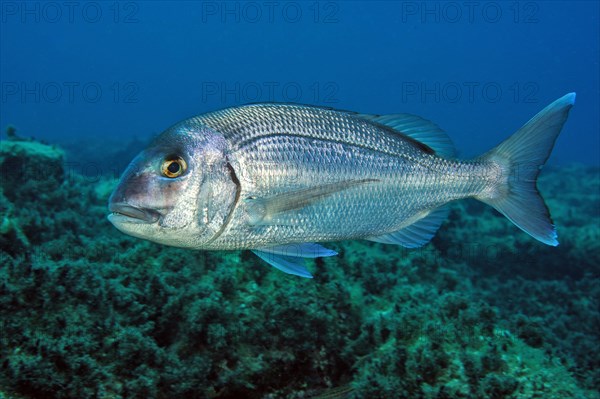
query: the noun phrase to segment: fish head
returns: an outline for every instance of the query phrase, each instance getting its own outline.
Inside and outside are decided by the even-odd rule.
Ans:
[[[232,198],[221,198],[220,202],[208,204],[207,192],[214,192],[212,185],[224,180],[219,174],[219,165],[224,164],[226,145],[222,135],[200,124],[187,120],[167,130],[160,135],[144,150],[134,158],[125,171],[109,199],[109,212],[108,219],[117,229],[132,236],[168,245],[192,248],[201,248],[201,244],[209,240],[219,228],[218,223],[211,223],[207,216],[208,210],[230,202]],[[228,191],[220,191],[225,197]]]

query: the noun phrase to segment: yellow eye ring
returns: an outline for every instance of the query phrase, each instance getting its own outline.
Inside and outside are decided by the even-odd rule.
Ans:
[[[183,158],[179,157],[170,157],[162,163],[161,169],[161,173],[166,177],[171,178],[175,178],[181,175],[185,172],[187,168],[187,164]]]

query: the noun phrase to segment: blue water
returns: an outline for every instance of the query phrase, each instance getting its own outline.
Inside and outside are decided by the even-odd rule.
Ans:
[[[374,2],[361,1],[281,2],[24,2],[1,2],[0,75],[1,79],[0,128],[12,123],[20,134],[55,142],[92,146],[99,142],[126,142],[135,137],[144,139],[189,116],[224,107],[250,102],[285,101],[317,104],[369,113],[411,112],[435,121],[453,137],[461,156],[470,157],[482,153],[512,133],[544,106],[568,92],[577,92],[577,101],[549,162],[555,164],[582,163],[596,165],[600,163],[599,90],[599,2]]]

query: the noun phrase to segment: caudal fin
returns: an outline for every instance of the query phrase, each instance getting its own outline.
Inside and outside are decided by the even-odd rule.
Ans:
[[[514,134],[489,152],[483,155],[480,159],[498,166],[501,174],[498,186],[479,195],[478,199],[492,206],[503,214],[517,226],[530,235],[543,243],[554,246],[558,245],[557,235],[547,207],[537,189],[536,182],[541,168],[549,157],[555,142],[568,116],[569,111],[575,102],[575,93],[569,93],[550,104],[529,121]]]

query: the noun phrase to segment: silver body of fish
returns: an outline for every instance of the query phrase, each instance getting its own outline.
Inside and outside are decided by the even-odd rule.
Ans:
[[[463,198],[476,198],[494,207],[531,236],[549,245],[557,245],[556,233],[547,208],[537,190],[536,181],[540,169],[546,161],[575,100],[575,93],[570,93],[550,104],[512,136],[487,153],[473,160],[455,160],[452,143],[438,126],[417,116],[406,114],[370,115],[311,106],[284,104],[255,104],[225,109],[185,120],[173,126],[157,137],[152,144],[133,160],[109,200],[109,220],[119,229],[127,234],[172,246],[209,250],[229,250],[250,249],[270,264],[288,273],[309,277],[303,259],[337,254],[315,243],[353,239],[364,239],[412,248],[427,244],[447,215],[446,203]]]

